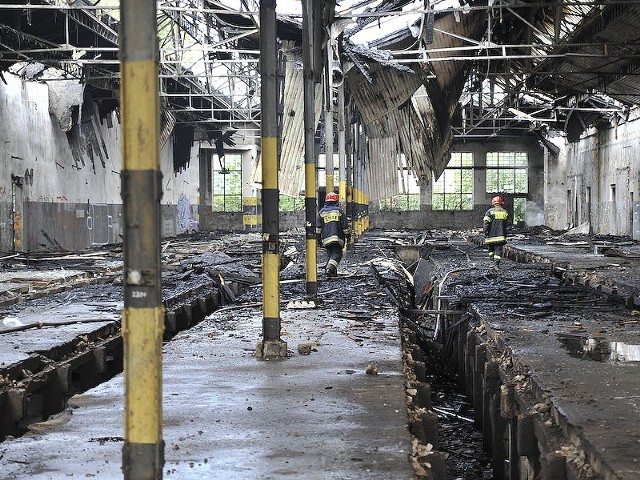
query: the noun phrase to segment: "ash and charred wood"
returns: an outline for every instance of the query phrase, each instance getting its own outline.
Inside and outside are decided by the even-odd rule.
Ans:
[[[473,423],[474,421],[473,419],[466,417],[460,415],[454,412],[446,410],[443,408],[432,406],[433,411],[434,411],[439,414],[453,418],[459,419],[469,423]]]
[[[13,332],[23,331],[35,328],[54,327],[85,323],[106,323],[119,322],[119,319],[99,319],[79,319],[56,322],[38,322],[0,329],[0,334],[15,333]]]
[[[364,64],[360,61],[356,55],[348,50],[345,50],[345,53],[353,63],[358,70],[369,83],[372,83],[373,79],[372,78],[367,71],[367,69]]]
[[[401,309],[401,313],[406,316],[415,317],[425,315],[425,314],[430,315],[444,314],[447,315],[461,315],[467,312],[467,310],[443,309],[415,309],[409,308],[407,309]]]

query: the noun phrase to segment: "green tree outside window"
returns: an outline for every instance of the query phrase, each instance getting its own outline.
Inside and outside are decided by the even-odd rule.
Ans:
[[[469,152],[453,152],[450,160],[447,166],[438,179],[434,181],[432,196],[432,210],[473,210],[473,154]]]
[[[528,193],[528,157],[526,152],[488,152],[486,158],[487,165],[486,174],[486,193],[500,193],[523,194]]]
[[[213,211],[238,212],[242,211],[242,155],[237,153],[227,153],[221,160],[221,164],[219,169],[217,163],[214,163],[213,186]]]

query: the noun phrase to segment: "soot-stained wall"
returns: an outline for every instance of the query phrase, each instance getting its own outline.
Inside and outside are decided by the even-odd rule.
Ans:
[[[120,242],[122,230],[122,200],[120,194],[121,146],[122,132],[117,111],[103,112],[76,80],[45,81],[41,75],[37,81],[4,71],[5,83],[0,82],[0,160],[0,251],[32,251],[44,249],[76,250],[102,244]],[[162,236],[172,236],[197,227],[198,166],[196,145],[192,148],[190,167],[174,175],[171,142],[170,137],[161,150],[162,189]]]
[[[483,142],[459,142],[454,145],[453,152],[469,152],[473,154],[474,163],[473,174],[473,210],[432,210],[432,183],[424,184],[420,190],[420,211],[381,211],[374,206],[370,206],[371,226],[377,228],[446,228],[460,230],[474,229],[482,227],[482,219],[496,192],[487,192],[486,171],[486,156],[488,152],[526,152],[528,157],[528,192],[519,194],[504,193],[506,207],[513,215],[513,206],[514,196],[525,199],[525,224],[531,226],[544,224],[544,149],[536,139],[528,138],[514,138],[507,140],[491,140]]]
[[[634,107],[625,121],[618,119],[609,123],[600,123],[598,127],[587,129],[578,142],[568,143],[564,137],[557,137],[553,140],[560,148],[560,154],[557,158],[549,156],[546,161],[545,197],[546,201],[545,225],[558,230],[586,225],[592,234],[631,236],[635,239],[640,239],[640,220],[637,216],[640,184],[640,111]]]

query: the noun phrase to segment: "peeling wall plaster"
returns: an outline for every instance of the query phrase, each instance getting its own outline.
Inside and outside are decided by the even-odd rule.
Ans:
[[[82,112],[82,107],[84,92],[84,84],[80,84],[78,80],[60,80],[56,81],[46,81],[49,92],[49,111],[56,119],[62,131],[66,132],[70,131],[75,122],[80,122],[80,112]]]
[[[12,189],[17,188],[24,207],[23,244],[26,251],[52,247],[43,232],[69,250],[86,248],[92,245],[121,241],[122,226],[120,184],[122,130],[115,112],[108,113],[108,119],[98,114],[99,109],[90,98],[83,99],[85,88],[76,81],[52,80],[48,70],[34,69],[16,69],[16,74],[5,73],[6,84],[0,82],[0,157],[0,251],[9,251],[13,248]],[[192,145],[190,167],[177,174],[173,172],[172,142],[168,141],[160,153],[160,167],[163,174],[162,211],[162,233],[167,237],[178,233],[178,202],[181,197],[196,207],[198,199],[198,143]],[[19,182],[19,187],[13,184],[12,178]]]
[[[640,121],[640,111],[637,107],[631,110],[628,121],[617,125],[588,129],[578,142],[568,144],[564,138],[557,138],[553,141],[561,147],[559,159],[547,159],[545,224],[554,229],[563,229],[589,222],[593,234],[632,235],[640,219],[634,220],[634,207],[640,198]]]

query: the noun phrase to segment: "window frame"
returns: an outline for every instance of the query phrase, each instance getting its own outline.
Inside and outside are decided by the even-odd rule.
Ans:
[[[221,169],[219,169],[213,167],[217,164],[212,162],[212,211],[217,212],[237,213],[243,211],[243,203],[242,186],[243,177],[242,173],[243,155],[241,152],[225,152],[225,156],[221,157],[222,163],[219,156],[214,161],[218,161],[221,165]],[[237,158],[237,163],[232,164],[233,168],[229,168],[230,161]],[[230,185],[234,177],[237,178],[237,185]],[[220,187],[220,183],[222,187],[222,193],[217,193],[216,186]],[[225,169],[229,172],[224,174],[219,171]],[[217,181],[222,177],[222,182]],[[227,191],[232,188],[234,191]],[[219,199],[222,199],[221,203]]]
[[[485,189],[487,194],[499,194],[528,195],[529,191],[529,184],[528,180],[529,176],[529,162],[528,153],[523,151],[493,151],[486,153],[486,158]],[[524,188],[518,187],[524,183]]]
[[[438,179],[433,179],[432,200],[432,211],[472,211],[474,207],[473,188],[474,190],[474,175],[475,169],[473,152],[461,152],[451,152],[451,157],[447,165]],[[470,184],[470,191],[465,191],[464,184]],[[451,175],[459,175],[459,179],[451,178]],[[454,190],[450,191],[450,186],[454,186]],[[437,191],[440,185],[442,191]]]
[[[279,212],[297,212],[305,210],[305,195],[291,196],[280,193],[279,198]]]
[[[399,193],[389,198],[384,198],[379,200],[379,207],[380,211],[392,211],[397,212],[401,211],[406,212],[420,210],[420,188],[417,182],[417,178],[407,163],[406,156],[400,152],[397,156],[398,166],[397,166]]]

